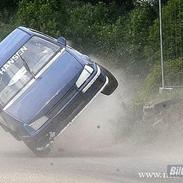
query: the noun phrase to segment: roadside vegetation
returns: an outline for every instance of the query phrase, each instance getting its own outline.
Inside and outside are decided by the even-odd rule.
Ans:
[[[73,46],[77,48],[81,51],[97,57],[108,63],[112,63],[116,68],[121,67],[128,73],[134,75],[144,82],[143,86],[139,90],[137,98],[139,103],[143,103],[147,98],[158,92],[161,80],[160,69],[159,34],[158,1],[154,0],[148,1],[138,0],[125,0],[121,1],[115,0],[112,1],[108,0],[99,1],[91,0],[80,0],[75,1],[67,0],[1,0],[0,7],[0,38],[1,40],[11,31],[16,27],[21,25],[33,28],[51,35],[55,37],[64,36],[71,41]],[[183,67],[183,26],[182,22],[183,18],[183,3],[179,0],[162,0],[163,6],[164,48],[165,63],[165,68],[167,85],[174,85],[182,83]]]

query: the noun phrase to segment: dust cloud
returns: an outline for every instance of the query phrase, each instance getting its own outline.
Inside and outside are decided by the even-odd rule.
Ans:
[[[156,151],[163,152],[167,152],[167,150],[171,156],[172,151],[182,152],[183,148],[178,144],[182,144],[182,134],[183,124],[181,119],[182,115],[181,109],[183,105],[177,109],[176,105],[169,107],[162,113],[153,115],[151,120],[147,120],[143,121],[142,119],[138,120],[134,119],[133,112],[131,108],[133,105],[133,97],[136,95],[138,82],[133,76],[128,77],[122,69],[114,69],[109,66],[109,69],[115,76],[119,82],[119,86],[111,96],[107,96],[100,94],[80,115],[73,123],[72,125],[56,138],[55,142],[56,148],[64,151],[83,152],[90,152],[98,150],[103,150],[112,148],[117,149],[114,151],[124,152],[133,154],[134,148],[136,152],[139,151],[141,155],[146,153],[150,154]],[[153,126],[158,122],[156,121],[162,121],[157,125]]]
[[[119,85],[115,92],[111,95],[107,96],[100,94],[95,98],[79,116],[78,118],[74,120],[73,124],[69,127],[55,139],[54,147],[54,151],[63,153],[61,151],[70,152],[89,152],[98,150],[109,149],[114,147],[121,146],[119,151],[127,149],[126,152],[133,152],[133,149],[139,150],[146,148],[151,151],[155,148],[159,150],[172,148],[177,150],[178,149],[182,150],[180,145],[182,142],[182,131],[183,127],[182,118],[182,104],[172,106],[168,108],[163,112],[162,111],[159,120],[156,115],[151,118],[155,121],[150,120],[142,121],[135,121],[131,107],[133,104],[133,98],[136,93],[136,82],[133,77],[127,76],[122,69],[114,69],[109,66],[109,70],[114,74],[118,81]],[[18,142],[9,134],[0,129],[0,133],[1,137],[0,141],[3,147],[0,151],[1,154],[7,154],[7,151],[13,151],[21,154],[22,152],[26,153],[30,152],[23,142]],[[156,121],[163,121],[159,123],[156,123]],[[153,124],[157,124],[154,127]]]
[[[56,148],[64,150],[80,151],[84,150],[85,151],[90,151],[103,148],[110,147],[115,144],[119,142],[121,137],[125,131],[128,127],[129,123],[128,119],[130,102],[134,92],[130,87],[132,87],[127,80],[123,71],[119,69],[120,70],[114,70],[110,68],[117,79],[119,83],[118,87],[112,95],[108,96],[100,94],[95,98],[79,116],[78,118],[74,120],[73,124],[69,127],[55,139]]]

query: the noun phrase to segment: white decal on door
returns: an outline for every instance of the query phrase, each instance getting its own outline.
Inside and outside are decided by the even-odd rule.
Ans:
[[[20,57],[20,56],[24,54],[25,51],[27,51],[27,48],[24,46],[16,52],[15,55],[12,56],[2,68],[0,68],[0,74],[2,75],[8,70],[10,66],[16,62]]]

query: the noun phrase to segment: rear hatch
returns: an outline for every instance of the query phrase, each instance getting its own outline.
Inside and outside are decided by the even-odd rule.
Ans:
[[[75,88],[75,84],[79,76],[83,69],[83,67],[71,54],[64,50],[61,55],[57,58],[55,60],[41,75],[38,79],[34,79],[29,82],[18,94],[18,95],[13,98],[7,106],[5,110],[7,112],[16,119],[22,122],[29,124],[33,121],[46,114],[50,111],[52,111],[53,106],[57,104],[59,99],[64,98],[64,96],[70,91],[74,92],[73,88]]]

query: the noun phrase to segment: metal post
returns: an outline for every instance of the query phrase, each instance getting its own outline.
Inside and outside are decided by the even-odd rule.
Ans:
[[[162,24],[162,11],[161,0],[159,0],[159,21],[160,35],[160,47],[161,61],[161,69],[162,83],[162,89],[166,88],[165,87],[164,72],[164,64],[163,49],[163,39]]]

